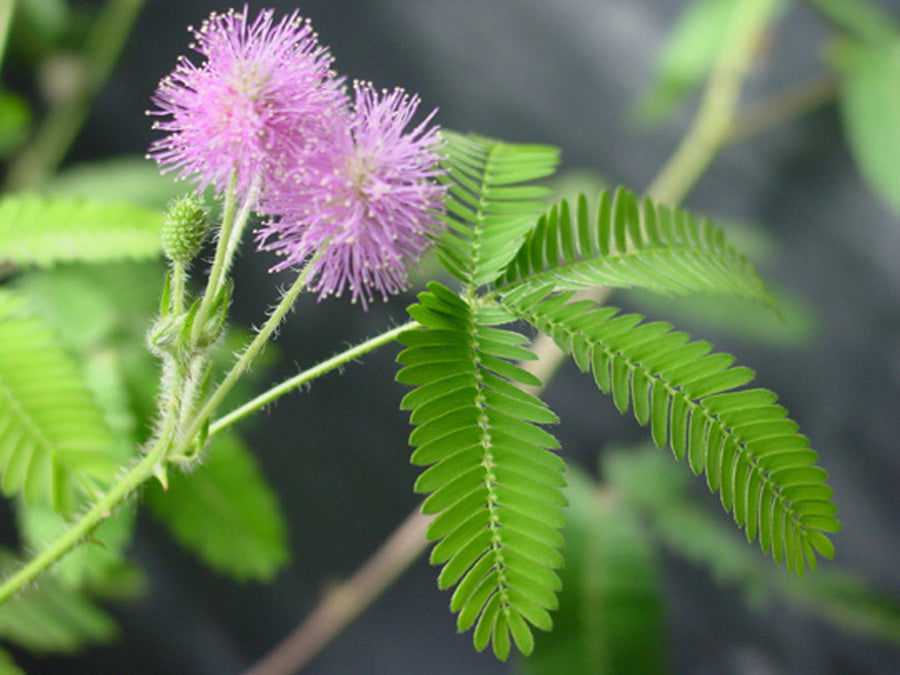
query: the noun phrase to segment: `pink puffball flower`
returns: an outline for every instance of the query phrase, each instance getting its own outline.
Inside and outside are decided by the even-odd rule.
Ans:
[[[238,192],[245,195],[252,189],[263,189],[312,152],[347,106],[342,84],[331,71],[332,57],[319,42],[308,21],[302,20],[296,11],[273,24],[273,10],[262,10],[252,22],[248,19],[246,5],[240,13],[212,14],[197,31],[190,27],[196,41],[190,46],[205,59],[200,66],[181,56],[174,71],[160,82],[152,101],[158,107],[147,114],[166,117],[152,126],[168,134],[152,144],[148,157],[154,158],[164,172],[177,171],[177,178],[195,181],[198,191],[212,184],[220,194],[229,186],[233,174]]]
[[[438,167],[441,142],[438,126],[429,126],[436,110],[408,132],[406,131],[421,100],[400,90],[376,92],[370,84],[354,83],[355,104],[344,129],[338,129],[330,145],[314,156],[304,167],[271,190],[260,210],[274,217],[259,231],[260,247],[285,256],[274,270],[300,265],[319,252],[309,272],[313,288],[322,298],[349,290],[354,302],[358,300],[366,307],[376,292],[386,298],[403,290],[408,284],[406,267],[423,253],[440,221],[445,188],[434,181],[442,172]]]

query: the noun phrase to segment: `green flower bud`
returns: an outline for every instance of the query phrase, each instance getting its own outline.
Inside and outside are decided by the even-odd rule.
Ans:
[[[187,194],[177,198],[170,202],[164,214],[161,234],[163,251],[168,258],[176,264],[187,265],[196,257],[208,231],[207,215],[200,200],[194,195]]]

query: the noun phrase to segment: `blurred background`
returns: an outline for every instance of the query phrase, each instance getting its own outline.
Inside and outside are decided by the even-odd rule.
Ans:
[[[685,200],[684,207],[722,219],[799,317],[782,324],[718,304],[660,302],[634,293],[614,295],[610,303],[672,322],[758,371],[758,385],[774,389],[822,457],[845,530],[835,535],[836,565],[864,576],[878,595],[900,593],[899,460],[896,444],[900,423],[900,231],[897,213],[864,182],[848,147],[838,106],[830,99],[809,112],[727,146]],[[654,86],[660,50],[687,3],[683,0],[307,0],[300,7],[332,50],[339,72],[386,87],[401,86],[420,93],[426,108],[438,107],[441,126],[516,141],[555,144],[563,150],[561,191],[620,184],[641,192],[680,140],[696,108],[696,94],[664,116],[646,93]],[[15,651],[21,666],[47,673],[233,673],[249,666],[297,624],[330,586],[353,573],[419,502],[411,489],[418,471],[408,464],[408,417],[396,407],[406,388],[394,383],[396,346],[388,346],[280,401],[240,427],[287,514],[292,561],[271,584],[239,584],[211,571],[174,543],[157,521],[142,512],[132,553],[148,573],[149,589],[144,599],[111,609],[122,625],[122,641],[69,657],[37,658]],[[749,610],[739,586],[715,581],[706,569],[661,547],[659,561],[665,609],[666,663],[676,673],[888,673],[900,670],[900,653],[882,640],[846,631],[777,597]],[[423,558],[307,668],[309,673],[508,673],[518,668],[472,650],[470,635],[457,635],[447,593],[436,590],[436,571]],[[185,27],[228,5],[200,0],[146,1],[128,41],[63,167],[145,152],[153,136],[143,112],[158,81],[188,49]],[[303,300],[280,333],[277,357],[260,385],[278,380],[404,320],[414,291],[363,312],[345,300]],[[546,400],[563,420],[556,430],[566,460],[594,474],[605,449],[644,444],[649,436],[568,363],[546,389]],[[743,99],[748,106],[828,72],[835,30],[807,2],[789,2],[762,47]],[[233,321],[256,326],[289,277],[267,272],[274,259],[247,246],[237,265]],[[13,33],[3,80],[34,102],[40,95],[31,75],[41,54],[36,38]],[[698,502],[717,507],[700,479],[687,487]],[[296,2],[248,3],[289,13]],[[71,2],[86,18],[100,3]],[[876,3],[896,18],[900,3]],[[666,119],[649,125],[654,110]],[[711,511],[729,526],[728,515]]]

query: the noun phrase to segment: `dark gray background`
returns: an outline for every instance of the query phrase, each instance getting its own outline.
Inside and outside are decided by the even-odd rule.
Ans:
[[[725,150],[684,203],[691,208],[761,223],[779,239],[782,255],[768,274],[803,297],[818,312],[819,328],[813,343],[803,349],[774,349],[706,331],[701,334],[758,371],[758,383],[779,393],[818,451],[831,478],[845,531],[835,536],[839,564],[864,574],[886,592],[900,589],[897,523],[900,458],[896,446],[900,390],[900,224],[861,182],[842,139],[838,112],[832,104],[793,123]],[[408,465],[408,418],[396,408],[404,389],[393,382],[395,347],[389,347],[314,384],[309,394],[291,396],[245,430],[289,517],[294,563],[270,586],[240,586],[210,572],[178,548],[153,521],[142,517],[134,552],[151,575],[151,594],[137,607],[119,612],[126,634],[120,646],[89,651],[82,659],[43,661],[40,672],[231,673],[249,665],[306,615],[325,586],[353,572],[418,502],[410,488],[417,472]],[[427,106],[439,106],[442,125],[520,141],[552,143],[562,147],[564,168],[589,167],[638,191],[647,185],[689,121],[690,109],[658,131],[638,134],[628,123],[629,106],[649,82],[655,52],[683,2],[674,0],[318,0],[302,4],[343,73],[387,87],[398,85],[420,92]],[[778,604],[763,613],[747,614],[736,592],[716,586],[703,571],[667,557],[665,565],[672,670],[681,673],[886,673],[898,670],[898,652],[878,643],[842,634],[818,620]],[[502,673],[512,668],[473,651],[470,635],[456,635],[447,595],[436,590],[436,571],[420,560],[402,580],[313,663],[309,673]],[[151,138],[143,113],[157,81],[186,49],[188,24],[196,24],[211,10],[228,6],[199,0],[150,1],[73,154],[78,159],[144,151]],[[412,294],[362,312],[345,301],[303,302],[280,334],[283,361],[273,381],[401,320]],[[548,401],[563,419],[558,431],[566,458],[590,467],[605,443],[643,439],[646,435],[571,368],[566,368],[547,390]],[[819,56],[829,31],[801,2],[786,13],[747,89],[751,100],[820,72]],[[236,320],[256,324],[286,278],[267,274],[271,259],[247,251],[237,267]],[[294,2],[250,3],[290,11]]]

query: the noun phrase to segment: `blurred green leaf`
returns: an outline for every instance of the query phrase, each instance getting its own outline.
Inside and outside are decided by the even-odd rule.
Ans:
[[[758,606],[776,592],[795,604],[843,629],[900,644],[900,596],[874,590],[869,583],[854,573],[834,569],[813,571],[803,576],[788,574],[782,569],[772,567],[727,524],[704,508],[691,494],[689,482],[669,456],[652,447],[607,450],[602,457],[602,471],[612,488],[627,503],[648,517],[652,529],[667,547],[697,565],[709,569],[716,581],[739,587],[750,606]]]
[[[31,120],[31,111],[25,99],[9,91],[0,90],[0,158],[4,158],[17,149],[26,138]]]
[[[815,315],[806,303],[785,289],[773,284],[767,285],[783,318],[772,315],[772,311],[755,303],[740,299],[700,296],[690,296],[666,298],[649,292],[634,289],[622,291],[628,302],[641,312],[667,320],[671,320],[681,326],[694,327],[695,332],[710,331],[723,333],[769,345],[786,348],[803,346],[809,343],[815,335],[817,323]]]
[[[883,639],[900,646],[900,596],[876,592],[863,579],[845,572],[827,571],[796,579],[786,585],[786,592],[798,602],[826,618],[834,624],[852,632]]]
[[[18,667],[13,658],[6,650],[0,649],[0,675],[25,675],[25,671]]]
[[[40,584],[24,591],[15,596],[0,608],[0,637],[35,652],[72,652],[87,645],[109,642],[119,633],[115,622],[81,593],[66,588],[52,577],[44,577]],[[5,575],[17,566],[10,554],[4,554],[0,560],[0,567]]]
[[[161,175],[157,164],[140,156],[121,156],[74,166],[63,171],[42,190],[48,194],[86,199],[125,201],[153,208],[162,208],[173,198],[191,190],[189,185],[176,181],[169,175]]]
[[[762,565],[765,561],[756,549],[748,546],[741,536],[735,534],[729,523],[707,511],[692,498],[689,476],[682,472],[671,456],[653,447],[624,449],[612,448],[603,453],[601,459],[602,474],[616,493],[632,507],[649,516],[655,532],[666,545],[690,561],[709,569],[716,581],[740,587],[750,604],[757,604],[768,596],[771,590],[767,582],[770,567]]]
[[[654,549],[632,511],[607,491],[602,491],[585,475],[574,472],[569,475],[567,525],[564,531],[566,565],[560,572],[564,586],[559,595],[561,607],[554,614],[554,629],[550,634],[537,633],[535,650],[521,669],[529,675],[575,675],[652,673],[663,672],[665,663],[662,593]]]
[[[252,455],[234,434],[224,433],[213,438],[204,455],[204,462],[193,473],[170,476],[169,490],[165,493],[157,483],[147,491],[147,501],[153,513],[167,525],[181,544],[198,555],[210,566],[239,580],[265,581],[273,578],[289,559],[286,537],[286,526],[276,498],[260,472]]]
[[[861,47],[848,59],[841,94],[841,108],[849,144],[862,174],[874,191],[896,211],[900,212],[900,130],[900,38],[890,41]]]
[[[2,487],[7,496],[21,491],[29,502],[49,498],[57,510],[69,510],[72,506],[74,481],[87,486],[87,476],[107,481],[116,467],[105,452],[115,442],[102,417],[102,413],[86,385],[78,364],[53,332],[29,307],[26,295],[0,288],[0,343],[4,348],[0,354],[0,439],[3,473]]]
[[[20,265],[48,266],[62,262],[82,261],[87,262],[102,262],[155,257],[161,250],[160,233],[162,214],[157,210],[122,202],[107,202],[20,194],[0,198],[0,260],[5,259]]]
[[[900,24],[889,15],[878,3],[871,0],[854,0],[850,3],[846,0],[806,0],[829,21],[852,36],[863,41],[871,43],[884,42],[889,42],[896,39]]]
[[[739,0],[696,0],[687,6],[678,18],[667,39],[657,61],[654,82],[638,103],[635,113],[639,122],[645,125],[654,126],[669,118],[684,101],[688,95],[702,83],[710,71],[721,48]]]
[[[58,45],[66,30],[70,17],[65,0],[26,0],[16,4],[14,19],[10,36],[10,45],[13,50],[32,61],[36,60]]]

